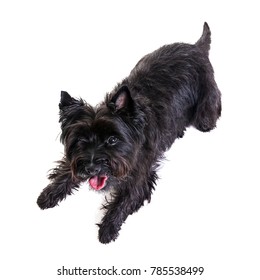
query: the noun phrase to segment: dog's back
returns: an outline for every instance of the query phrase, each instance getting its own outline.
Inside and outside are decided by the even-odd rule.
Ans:
[[[144,104],[143,98],[146,105],[149,109],[153,108],[153,115],[151,114],[149,119],[151,123],[158,125],[162,133],[169,135],[165,148],[169,147],[177,137],[182,137],[187,126],[192,125],[201,131],[208,131],[214,128],[221,112],[221,95],[214,78],[214,71],[208,57],[211,39],[211,33],[208,24],[204,23],[203,33],[199,40],[194,44],[180,43],[176,43],[164,46],[142,58],[131,72],[128,78],[123,81],[129,88],[132,96],[136,101],[143,100],[140,103]]]

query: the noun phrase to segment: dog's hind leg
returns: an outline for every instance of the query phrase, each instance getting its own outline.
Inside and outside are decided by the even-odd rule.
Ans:
[[[207,72],[202,75],[201,82],[200,91],[200,95],[196,106],[195,113],[193,118],[192,125],[199,130],[205,132],[209,131],[215,128],[217,120],[221,114],[221,94],[214,79],[214,74],[211,65],[208,66]]]

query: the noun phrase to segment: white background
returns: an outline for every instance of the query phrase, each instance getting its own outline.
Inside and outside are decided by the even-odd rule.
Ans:
[[[123,277],[57,276],[57,269],[64,265],[68,268],[79,266],[85,268],[110,267],[147,269],[151,266],[205,266],[205,273],[201,276],[183,276],[179,279],[260,279],[260,253],[259,152],[259,25],[259,7],[255,1],[60,1],[0,1],[0,58],[1,184],[0,279],[176,279],[172,277],[162,276]],[[54,162],[62,157],[63,149],[59,141],[58,106],[61,89],[76,97],[80,96],[93,105],[102,100],[104,95],[126,76],[142,56],[165,44],[181,41],[193,43],[200,37],[204,20],[208,22],[212,32],[212,43],[210,58],[214,67],[216,79],[223,96],[223,114],[216,130],[205,134],[189,128],[184,138],[175,142],[160,171],[160,179],[151,203],[129,218],[123,226],[117,241],[107,245],[98,243],[96,223],[100,220],[101,214],[99,210],[103,197],[83,186],[79,191],[55,208],[42,211],[36,205],[37,196],[48,183],[46,176],[49,169],[55,166]]]

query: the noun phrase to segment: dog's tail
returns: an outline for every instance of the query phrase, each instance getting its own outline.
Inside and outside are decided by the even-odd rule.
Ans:
[[[211,32],[209,27],[207,23],[208,22],[205,22],[203,27],[203,31],[202,35],[198,41],[197,41],[195,45],[201,49],[204,50],[202,51],[208,55],[210,49],[211,37]]]

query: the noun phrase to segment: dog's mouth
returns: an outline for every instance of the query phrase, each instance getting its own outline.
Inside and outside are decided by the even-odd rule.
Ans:
[[[94,189],[96,190],[100,190],[104,188],[106,184],[106,182],[108,178],[108,176],[104,175],[95,175],[97,176],[90,177],[89,182],[90,186]]]

